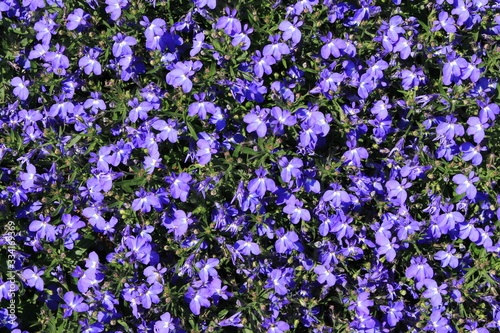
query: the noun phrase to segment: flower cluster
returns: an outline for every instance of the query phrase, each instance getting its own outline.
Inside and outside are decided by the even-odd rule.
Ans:
[[[59,327],[72,332],[204,332],[245,330],[255,332],[421,332],[485,331],[500,328],[500,302],[498,295],[500,204],[497,163],[500,147],[498,83],[500,39],[500,4],[499,0],[349,1],[315,0],[232,2],[209,0],[135,2],[126,0],[86,1],[0,0],[0,64],[0,212],[4,221],[15,221],[15,249],[1,250],[17,280],[11,281],[0,268],[0,326],[13,332],[52,331]],[[17,303],[16,316],[9,312],[9,303]],[[7,235],[1,235],[0,244],[7,244]]]

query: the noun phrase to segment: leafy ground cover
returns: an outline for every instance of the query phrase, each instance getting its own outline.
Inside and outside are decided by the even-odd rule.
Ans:
[[[0,210],[2,225],[0,279],[0,329],[9,332],[362,332],[494,332],[500,327],[499,276],[499,132],[500,2],[496,0],[350,1],[320,0],[281,1],[195,0],[191,1],[91,0],[0,0]]]

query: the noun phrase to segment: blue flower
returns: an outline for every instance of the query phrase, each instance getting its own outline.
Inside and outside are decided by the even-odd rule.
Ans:
[[[85,12],[80,8],[76,8],[72,13],[68,15],[67,22],[66,26],[68,30],[75,30],[75,29],[79,32],[83,31],[85,27],[86,28],[90,26],[90,23],[87,21],[91,19],[91,15]]]
[[[474,177],[475,175],[474,171],[471,171],[468,177],[462,174],[455,175],[452,179],[458,186],[456,189],[457,194],[461,194],[466,193],[466,196],[471,200],[472,200],[476,197],[477,191],[476,187],[472,184],[474,183],[478,181],[479,181],[479,177]]]
[[[302,35],[300,30],[298,28],[303,25],[303,21],[298,21],[298,17],[295,17],[292,23],[287,20],[284,21],[280,23],[278,27],[283,33],[283,40],[287,41],[288,40],[292,39],[292,41],[296,44],[298,44],[301,40]]]
[[[101,64],[97,61],[97,59],[102,52],[101,48],[95,48],[89,49],[88,53],[83,57],[79,60],[79,66],[84,68],[84,72],[89,76],[92,72],[96,75],[100,75],[102,72]]]
[[[117,21],[121,15],[121,10],[127,6],[128,4],[127,0],[106,0],[105,2],[107,5],[105,9],[106,13],[110,13],[110,17],[113,21]]]
[[[22,78],[18,77],[13,78],[11,81],[11,85],[15,87],[13,90],[13,94],[18,97],[19,97],[20,100],[25,100],[27,99],[29,95],[29,91],[27,87],[28,85],[29,87],[30,82],[29,80],[25,80],[24,75]]]
[[[192,87],[192,82],[190,78],[202,67],[202,63],[199,61],[187,61],[185,62],[178,62],[174,65],[174,69],[167,74],[166,78],[166,82],[171,85],[175,87],[183,86],[182,87],[183,92],[187,93],[191,91]]]
[[[254,72],[257,77],[262,78],[264,73],[268,74],[269,76],[272,72],[271,65],[275,65],[276,61],[272,56],[262,56],[261,52],[257,50],[255,55],[250,58],[254,61],[254,66],[253,68]]]
[[[32,268],[34,269],[27,269],[23,271],[22,276],[26,281],[26,282],[30,287],[34,287],[39,291],[43,291],[44,289],[44,280],[40,277],[44,274],[45,270],[43,269],[38,270],[36,266]]]
[[[267,132],[267,123],[266,125],[268,115],[270,110],[266,108],[261,109],[260,106],[256,106],[252,113],[245,115],[243,121],[248,124],[246,130],[250,133],[255,131],[259,137],[265,137]]]

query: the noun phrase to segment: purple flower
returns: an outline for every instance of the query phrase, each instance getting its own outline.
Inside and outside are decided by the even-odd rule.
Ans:
[[[39,291],[44,291],[44,282],[42,278],[41,277],[43,274],[45,270],[41,269],[40,271],[36,266],[32,268],[34,269],[28,269],[24,270],[22,276],[26,281],[26,282],[30,287],[34,287]]]
[[[268,74],[269,76],[272,72],[271,65],[275,65],[276,61],[272,56],[262,56],[261,52],[257,50],[254,56],[251,57],[254,63],[254,67],[253,67],[255,75],[260,78],[262,78],[264,73]]]
[[[37,44],[31,52],[30,50],[30,53],[28,57],[28,59],[32,60],[33,59],[41,58],[43,59],[45,55],[48,51],[50,47],[50,45],[48,44]]]
[[[476,101],[480,108],[479,117],[483,123],[487,122],[488,119],[492,121],[492,122],[495,121],[496,117],[500,112],[500,107],[495,103],[486,104],[490,102],[489,101],[488,99],[485,103],[479,100]]]
[[[189,287],[185,297],[189,304],[191,310],[194,315],[199,315],[201,310],[201,306],[205,307],[209,307],[210,303],[209,299],[212,294],[209,288],[202,288],[196,291],[191,287]]]
[[[283,32],[283,40],[288,41],[286,40],[292,39],[292,41],[296,44],[298,44],[301,40],[302,35],[300,30],[298,28],[303,25],[303,21],[298,21],[298,17],[295,17],[293,23],[290,22],[286,20],[280,23],[278,28]]]
[[[486,147],[482,147],[479,145],[475,146],[468,142],[464,142],[460,147],[460,151],[464,152],[463,153],[462,158],[465,161],[471,161],[473,166],[474,165],[478,165],[482,164],[483,158],[480,152],[488,149]]]
[[[151,308],[152,304],[158,304],[160,301],[158,294],[161,294],[163,291],[163,285],[159,284],[158,282],[154,282],[149,288],[144,285],[142,285],[139,289],[139,299],[141,303],[144,308],[149,309]]]
[[[211,258],[206,261],[205,260],[201,260],[194,265],[199,269],[199,270],[198,274],[202,282],[207,282],[209,281],[209,277],[214,277],[214,278],[218,276],[217,270],[214,268],[219,264],[219,260],[214,258]]]
[[[404,60],[408,58],[411,52],[411,43],[403,37],[400,37],[397,43],[393,49],[394,52],[400,52],[400,58]]]
[[[382,22],[382,24],[381,28],[392,42],[397,42],[399,38],[399,34],[404,34],[405,32],[404,28],[400,27],[399,25],[403,24],[404,22],[401,16],[400,15],[396,15],[390,18],[388,25],[386,22]]]
[[[166,312],[160,316],[160,320],[155,322],[154,330],[158,333],[169,333],[174,331],[175,329],[174,321],[169,312]]]
[[[17,292],[19,288],[17,284],[9,280],[5,282],[0,278],[0,301],[3,299],[9,300],[13,298],[15,290]]]
[[[133,98],[135,99],[129,101],[128,104],[132,108],[129,113],[129,117],[130,121],[135,123],[136,122],[138,118],[142,120],[146,120],[148,117],[148,112],[153,109],[153,107],[150,102],[144,101],[139,104],[139,102],[137,98]]]
[[[296,198],[293,194],[290,199],[287,200],[287,205],[283,208],[283,212],[290,215],[291,221],[294,225],[300,222],[300,220],[307,221],[305,222],[310,221],[311,217],[310,212],[306,209],[302,208],[304,203]]]
[[[248,255],[252,254],[257,255],[261,253],[259,245],[257,243],[253,242],[251,237],[249,236],[248,236],[244,238],[246,239],[237,241],[234,247],[235,249],[243,255]]]
[[[436,129],[436,133],[439,135],[445,136],[448,140],[453,140],[455,135],[459,136],[463,136],[464,132],[464,127],[460,124],[456,123],[457,119],[453,116],[451,115],[447,115],[445,121],[440,122]]]
[[[175,173],[172,173],[172,177],[167,177],[165,180],[171,183],[170,188],[170,192],[173,198],[179,199],[183,202],[186,202],[188,194],[189,194],[190,188],[189,182],[192,180],[192,176],[184,172],[179,174],[179,176],[175,177]]]
[[[380,309],[386,313],[386,319],[389,325],[392,327],[396,326],[399,321],[403,318],[403,314],[404,306],[403,302],[399,302],[399,301],[394,303],[390,300],[387,306],[380,306]]]
[[[424,329],[424,330],[429,331],[433,331],[437,333],[446,333],[450,332],[450,328],[449,321],[447,318],[441,316],[441,312],[439,310],[435,310],[431,312],[430,320],[427,325]]]
[[[268,331],[265,333],[281,333],[290,330],[290,325],[287,323],[283,321],[277,321],[273,318],[271,319],[265,319],[264,323],[261,325],[265,328],[268,328]]]
[[[467,130],[467,134],[469,135],[473,135],[474,141],[475,143],[479,144],[483,140],[485,136],[485,132],[484,130],[490,126],[487,122],[488,119],[481,119],[477,117],[470,117],[466,123],[470,126]]]
[[[333,40],[333,36],[332,32],[328,32],[327,36],[325,37],[321,37],[321,42],[322,40],[325,44],[326,43],[321,49],[321,55],[323,59],[327,59],[332,55],[336,58],[340,57],[341,55],[341,50],[344,50],[347,46],[344,40],[338,38],[334,39]]]
[[[55,34],[56,30],[58,26],[54,21],[52,18],[46,17],[44,16],[41,20],[34,24],[34,30],[37,31],[36,39],[41,40],[43,45],[49,45],[51,40],[52,34]]]
[[[451,34],[456,32],[455,21],[453,17],[449,16],[449,15],[446,11],[442,11],[439,15],[438,20],[437,20],[433,22],[433,27],[430,31],[439,31],[440,29],[444,29],[447,33]]]
[[[260,198],[264,197],[266,191],[273,192],[277,189],[275,183],[272,179],[264,177],[268,174],[262,167],[255,171],[258,178],[251,179],[247,187],[247,188],[250,193],[256,193]]]
[[[452,179],[458,186],[456,189],[457,194],[461,194],[466,193],[466,196],[471,200],[472,200],[476,197],[477,191],[476,187],[472,184],[474,183],[478,181],[479,181],[479,177],[474,177],[475,175],[474,171],[471,171],[468,177],[462,174],[455,175]]]
[[[148,264],[149,263],[152,250],[151,244],[149,242],[146,237],[138,236],[130,236],[126,238],[125,244],[130,251],[126,253],[126,257],[130,257],[135,260],[137,260],[144,264]]]
[[[287,286],[287,282],[282,270],[280,269],[273,269],[269,275],[269,279],[265,282],[267,282],[264,288],[274,288],[275,292],[279,295],[286,295],[288,291]]]
[[[350,305],[349,310],[355,309],[356,313],[359,315],[364,315],[362,314],[369,315],[370,313],[370,309],[369,311],[368,307],[373,306],[374,302],[373,301],[368,299],[371,293],[367,292],[362,292],[358,294],[356,302],[352,302],[351,307]]]
[[[272,44],[269,44],[264,47],[262,53],[265,56],[271,56],[277,61],[281,60],[282,55],[285,55],[290,54],[290,49],[287,44],[284,43],[279,41],[281,36],[282,35],[278,34],[273,36],[269,36],[269,40],[270,40]]]
[[[265,137],[267,132],[267,126],[266,122],[270,110],[266,108],[262,109],[261,110],[260,106],[256,106],[252,113],[245,115],[243,121],[248,124],[246,130],[250,133],[255,131],[259,137]]]
[[[160,119],[155,121],[152,125],[153,128],[162,132],[157,136],[163,141],[164,141],[168,139],[169,142],[174,143],[178,141],[178,137],[179,131],[176,129],[177,125],[176,120],[168,119],[166,123],[165,121]]]
[[[35,166],[29,163],[27,163],[26,168],[27,173],[21,172],[20,175],[19,179],[20,178],[22,182],[21,185],[24,189],[29,189],[35,186],[34,182],[37,177],[38,177]]]
[[[424,297],[430,299],[431,303],[432,306],[436,307],[442,304],[442,294],[446,294],[448,292],[446,291],[447,285],[445,284],[440,285],[442,286],[438,286],[436,281],[431,279],[425,279],[422,284],[428,289],[421,295]]]
[[[422,69],[420,68],[416,68],[413,64],[412,67],[408,70],[409,69],[404,69],[401,73],[400,75],[402,79],[402,83],[403,89],[408,90],[409,90],[415,87],[418,87],[426,83],[427,80],[425,75]]]
[[[170,228],[174,230],[174,234],[176,237],[180,237],[184,235],[187,231],[190,224],[191,224],[195,221],[191,218],[191,213],[187,213],[187,214],[182,210],[176,210],[174,214],[175,219],[173,221]]]
[[[11,85],[15,87],[13,90],[13,94],[18,97],[19,97],[20,100],[25,100],[27,99],[29,95],[29,91],[27,87],[28,86],[30,82],[29,80],[25,80],[24,75],[22,78],[18,77],[13,78],[11,81]]]
[[[150,192],[146,192],[144,189],[140,189],[140,190],[135,192],[135,193],[138,198],[133,201],[132,205],[132,209],[136,211],[140,210],[145,213],[147,213],[151,211],[151,207],[158,208],[162,207],[161,206],[158,197],[154,194]]]
[[[290,231],[286,233],[284,232],[283,228],[279,228],[276,232],[277,239],[275,243],[275,246],[277,253],[289,253],[293,250],[301,250],[301,244],[300,246],[298,235],[294,231]]]
[[[404,179],[403,180],[400,184],[397,180],[389,180],[386,184],[387,189],[389,190],[388,197],[392,198],[396,198],[399,200],[399,204],[401,205],[406,201],[407,195],[406,189],[410,187],[413,184],[406,181],[408,180]]]
[[[446,250],[442,250],[436,253],[434,257],[434,259],[441,261],[441,267],[444,267],[449,266],[453,268],[457,267],[459,263],[458,258],[453,255],[456,251],[456,249],[452,246],[454,245],[446,245]]]
[[[359,97],[363,98],[367,98],[371,92],[375,89],[376,85],[377,85],[374,80],[374,77],[368,73],[364,73],[360,78],[359,80],[358,93]]]
[[[212,154],[218,153],[217,152],[217,146],[216,142],[211,142],[204,139],[201,139],[197,141],[198,152],[197,150],[196,155],[196,156],[200,165],[205,165],[210,162]]]
[[[123,55],[128,55],[132,54],[132,50],[130,46],[136,45],[137,44],[137,40],[133,37],[127,36],[121,33],[117,34],[111,38],[116,42],[113,45],[112,50],[113,54],[115,57],[119,57]]]
[[[99,48],[95,47],[95,48],[90,49],[86,55],[79,60],[79,66],[84,68],[84,72],[89,76],[92,72],[96,75],[100,75],[102,73],[102,69],[101,65],[97,60],[97,59],[102,52],[103,51]]]
[[[411,278],[415,278],[417,282],[419,282],[432,278],[434,274],[433,270],[429,264],[427,264],[427,259],[421,257],[413,258],[411,260],[411,265],[406,271],[406,278],[410,279]]]
[[[346,191],[343,190],[342,186],[336,183],[329,185],[333,189],[331,190],[327,190],[322,197],[322,201],[328,202],[335,208],[339,208],[344,203],[350,203],[351,199],[349,195]]]
[[[444,85],[449,85],[453,82],[454,83],[459,84],[461,79],[462,71],[468,67],[468,62],[464,58],[457,56],[454,51],[447,55],[448,62],[445,63],[443,69],[443,75],[442,80]]]
[[[343,158],[345,159],[345,164],[349,166],[350,165],[352,165],[358,167],[362,167],[361,160],[362,159],[367,159],[369,156],[368,152],[365,148],[361,147],[357,147],[349,141],[348,140],[347,144],[350,149],[343,154]]]
[[[199,61],[187,61],[185,62],[178,62],[174,65],[174,69],[169,72],[166,76],[166,82],[171,85],[175,87],[182,86],[183,92],[187,93],[191,91],[192,87],[192,82],[190,78],[202,67],[202,63]]]
[[[290,162],[286,157],[282,157],[278,162],[282,169],[280,174],[283,181],[287,183],[291,182],[292,176],[298,178],[302,173],[301,167],[302,169],[303,164],[302,160],[301,160],[297,158],[293,158]]]
[[[56,43],[55,49],[56,47],[56,51],[47,52],[45,56],[45,61],[50,62],[51,62],[52,67],[56,70],[55,73],[58,74],[63,74],[65,73],[65,69],[69,68],[70,65],[68,57],[63,54],[65,50],[65,46],[60,45]]]
[[[327,286],[330,287],[334,286],[336,284],[337,278],[335,274],[334,275],[334,270],[330,268],[328,268],[322,265],[321,265],[314,267],[314,272],[318,275],[317,280],[318,282],[322,284],[326,283]]]
[[[446,233],[450,230],[454,230],[456,224],[464,221],[465,217],[459,212],[454,210],[454,204],[445,204],[440,206],[444,213],[437,217],[437,224],[443,233]]]
[[[44,217],[41,213],[39,216],[40,220],[33,220],[29,226],[29,230],[33,232],[36,232],[37,237],[40,239],[44,239],[50,242],[51,242],[55,241],[56,237],[56,228],[50,224],[49,225],[50,220],[50,216]]]
[[[241,310],[233,315],[219,322],[218,325],[223,327],[226,326],[243,327],[243,324],[241,324]]]
[[[68,15],[67,22],[66,26],[68,30],[73,30],[77,29],[80,33],[83,29],[90,26],[89,22],[86,20],[90,20],[91,18],[90,14],[89,14],[85,12],[80,8],[76,8],[72,13]]]
[[[236,18],[237,10],[235,9],[231,10],[230,8],[226,7],[225,10],[228,16],[223,16],[218,19],[216,26],[217,29],[224,29],[225,33],[230,36],[233,36],[241,31],[241,22]]]
[[[65,309],[63,318],[66,318],[72,315],[73,311],[80,312],[85,312],[89,310],[89,306],[85,303],[83,297],[79,296],[81,295],[76,295],[74,292],[70,291],[71,292],[66,292],[63,298],[66,304],[61,305],[61,307]]]
[[[146,28],[144,32],[144,34],[147,40],[151,40],[152,39],[156,37],[154,36],[162,36],[164,33],[164,27],[166,24],[165,20],[161,19],[162,18],[157,18],[152,21],[148,21],[150,20],[145,16],[143,16],[143,20],[139,22],[141,25]]]
[[[385,234],[378,232],[380,233],[376,233],[376,242],[379,246],[377,249],[377,255],[381,255],[385,254],[388,261],[391,262],[395,259],[396,255],[396,251],[399,247],[400,246],[396,243],[396,239],[395,237],[391,240],[384,235]]]
[[[147,282],[150,284],[154,283],[155,281],[158,282],[162,283],[163,281],[163,276],[167,270],[167,268],[163,267],[163,269],[160,263],[156,267],[152,266],[148,266],[148,267],[144,269],[144,274],[147,278]]]
[[[194,94],[193,96],[196,100],[198,102],[193,103],[189,106],[188,113],[189,116],[193,117],[194,115],[198,115],[202,120],[206,119],[207,113],[214,114],[216,111],[216,107],[214,103],[205,101],[206,94],[205,93],[202,93],[198,94]]]
[[[468,2],[467,1],[467,5],[463,0],[457,0],[457,1],[453,3],[455,8],[450,12],[454,15],[458,15],[459,17],[456,23],[460,26],[464,24],[469,18],[470,16],[470,11],[469,13],[470,8],[467,8],[472,4]]]
[[[121,10],[127,6],[128,4],[127,0],[106,0],[105,2],[107,5],[105,9],[106,13],[110,13],[110,17],[113,21],[117,21],[121,15]]]
[[[248,50],[251,44],[251,39],[247,36],[252,33],[254,29],[250,28],[249,28],[247,24],[245,24],[243,28],[243,30],[239,31],[233,35],[232,44],[234,47],[241,46],[241,50]]]

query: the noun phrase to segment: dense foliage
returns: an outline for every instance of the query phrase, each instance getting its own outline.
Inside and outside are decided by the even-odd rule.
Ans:
[[[200,0],[187,1],[99,0],[0,0],[0,220],[2,224],[0,280],[0,330],[16,332],[346,332],[486,332],[500,329],[499,254],[500,201],[498,161],[500,150],[498,87],[500,72],[500,0],[349,1],[321,0],[278,1]]]

